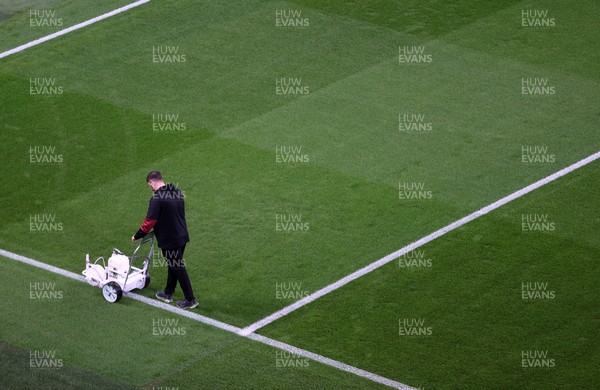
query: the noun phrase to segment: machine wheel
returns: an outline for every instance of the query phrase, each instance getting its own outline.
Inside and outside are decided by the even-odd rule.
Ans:
[[[105,300],[111,303],[114,303],[120,300],[122,296],[122,290],[118,283],[112,281],[102,286],[102,294]]]
[[[143,289],[147,288],[150,284],[151,280],[150,274],[146,275],[145,283]]]

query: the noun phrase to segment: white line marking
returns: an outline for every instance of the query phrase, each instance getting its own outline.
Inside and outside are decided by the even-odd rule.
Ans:
[[[125,296],[152,306],[161,309],[174,313],[205,324],[213,326],[232,333],[239,334],[241,330],[240,328],[190,311],[154,299],[134,293],[128,292],[124,293]]]
[[[405,254],[414,250],[502,206],[528,193],[600,158],[600,152],[595,153],[565,168],[546,177],[513,193],[438,230],[372,263],[337,281],[276,312],[246,327],[242,331],[242,335],[248,335],[265,326],[333,291],[373,271]]]
[[[253,333],[245,337],[253,340],[305,357],[310,359],[351,373],[394,388],[405,390],[417,390],[417,389],[358,368],[322,356],[288,344],[278,341],[269,338],[258,334]]]
[[[140,0],[135,2],[98,16],[83,22],[40,38],[4,52],[0,53],[0,58],[6,57],[13,54],[20,52],[28,48],[32,47],[74,31],[115,15],[126,11],[130,9],[141,5],[150,2],[150,0]]]
[[[0,255],[10,259],[18,261],[39,268],[61,275],[72,279],[80,281],[85,282],[85,278],[81,275],[41,262],[27,257],[4,250],[0,248]]]
[[[329,366],[336,368],[381,384],[404,390],[417,390],[417,389],[401,383],[320,355],[267,337],[255,334],[246,335],[242,333],[242,329],[205,316],[170,305],[135,293],[125,292],[124,296],[131,298],[159,309],[165,310],[220,329],[257,342],[292,353],[296,354]],[[85,278],[81,275],[20,255],[0,248],[0,256],[17,261],[61,275],[78,281],[85,282]]]

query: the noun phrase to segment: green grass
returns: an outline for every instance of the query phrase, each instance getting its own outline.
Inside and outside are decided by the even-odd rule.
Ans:
[[[266,335],[353,364],[357,364],[384,375],[426,388],[458,388],[466,384],[471,388],[508,388],[517,383],[531,389],[593,387],[597,378],[591,372],[600,352],[595,342],[600,317],[594,308],[600,296],[595,284],[600,272],[596,259],[600,243],[597,235],[600,219],[589,216],[589,210],[599,201],[597,192],[588,192],[586,183],[598,183],[598,162],[570,175],[465,226],[421,248],[425,258],[431,260],[431,267],[413,268],[400,267],[399,261],[393,262],[365,277],[269,326],[264,330]],[[551,357],[556,359],[556,369],[522,369],[520,358],[522,350],[548,350]],[[556,227],[555,232],[521,232],[522,214],[547,214]],[[432,337],[400,337],[398,326],[401,319],[423,319],[432,329]],[[549,291],[555,291],[555,299],[522,301],[521,283],[547,283]],[[576,207],[565,208],[566,203]]]
[[[280,283],[300,283],[302,291],[312,292],[512,192],[599,150],[598,65],[594,26],[600,9],[594,2],[504,2],[500,3],[417,1],[394,5],[388,2],[243,1],[226,4],[171,0],[151,3],[0,60],[0,143],[5,146],[0,159],[9,189],[0,196],[0,247],[76,272],[82,271],[86,252],[92,257],[108,256],[113,246],[131,252],[129,239],[143,219],[150,194],[144,180],[148,171],[157,168],[184,190],[191,238],[185,255],[202,314],[243,328],[294,301],[275,297]],[[395,262],[258,331],[408,384],[427,388],[590,387],[595,378],[588,363],[598,356],[593,330],[598,320],[593,311],[597,270],[585,267],[598,252],[597,219],[590,215],[596,200],[594,164],[429,244],[424,250],[433,261],[431,269],[399,269]],[[182,319],[191,330],[190,338],[160,340],[119,327],[116,335],[127,351],[121,360],[99,359],[90,353],[96,347],[103,358],[111,355],[111,345],[101,337],[88,342],[86,324],[100,312],[101,335],[131,319],[145,325],[165,314],[132,301],[112,306],[103,303],[98,290],[2,260],[4,283],[16,289],[0,311],[10,319],[0,333],[1,348],[17,360],[31,349],[52,348],[50,335],[29,336],[46,326],[31,319],[49,316],[55,327],[70,330],[60,340],[68,367],[47,377],[4,359],[14,378],[27,374],[31,384],[74,387],[99,374],[98,383],[150,388],[154,385],[209,388],[278,387],[320,388],[369,386],[363,380],[314,363],[309,370],[275,368],[274,349]],[[29,2],[0,6],[0,51],[52,32],[28,27],[29,8],[55,9],[69,26],[128,3],[108,0],[85,8],[75,1]],[[33,276],[66,284],[70,294],[61,302],[29,302],[25,298]],[[546,281],[558,291],[556,301],[525,304],[518,299],[521,281]],[[522,213],[548,213],[559,226],[553,234],[521,234],[518,221]],[[553,371],[520,370],[520,350],[548,349],[559,362]],[[399,339],[398,318],[424,318],[433,326],[434,336],[428,339]],[[558,25],[550,29],[527,29],[519,25],[522,9],[547,9]],[[552,96],[522,96],[521,78],[547,77],[558,93]],[[398,46],[421,46],[434,58],[430,65],[399,65]],[[429,133],[403,133],[398,130],[399,114],[423,114],[433,128]],[[276,28],[275,11],[297,9],[311,22],[307,28]],[[432,192],[431,200],[399,201],[398,182],[419,182]],[[53,146],[65,161],[55,165],[30,164],[30,146]],[[180,64],[152,64],[153,46],[176,46],[188,59]],[[300,215],[311,226],[307,232],[281,232],[275,230],[276,214]],[[311,92],[305,96],[275,95],[276,78],[300,78]],[[177,114],[186,131],[159,134],[151,130],[155,114]],[[30,96],[30,78],[52,78],[65,92],[58,96]],[[547,146],[555,163],[522,164],[522,146]],[[52,215],[64,228],[59,232],[30,232],[30,217],[35,214]],[[309,163],[276,164],[276,147],[301,147]],[[152,288],[163,288],[167,270],[154,263]],[[167,370],[159,364],[162,353],[173,360]],[[167,345],[181,342],[180,351],[166,351]],[[14,301],[28,308],[14,315]],[[79,353],[80,339],[93,346]]]
[[[47,388],[79,388],[94,385],[98,388],[156,388],[160,387],[201,388],[236,388],[251,387],[272,389],[285,387],[324,388],[340,385],[346,388],[382,388],[367,380],[312,361],[300,369],[276,367],[277,354],[275,349],[158,309],[152,308],[124,298],[120,304],[110,305],[103,301],[99,289],[35,268],[3,259],[0,263],[0,283],[8,288],[0,306],[4,318],[0,326],[3,374],[0,378],[2,388],[16,388],[40,386]],[[30,368],[30,354],[36,351],[52,351],[60,368]],[[31,299],[30,283],[53,284],[53,291],[60,293],[58,299]],[[173,324],[166,321],[178,321],[175,325],[166,326],[175,335],[160,335],[160,327],[156,323]]]

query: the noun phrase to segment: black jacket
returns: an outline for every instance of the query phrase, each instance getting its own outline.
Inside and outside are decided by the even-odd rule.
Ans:
[[[147,215],[141,227],[135,235],[136,240],[143,237],[153,229],[158,242],[158,246],[163,249],[173,249],[181,247],[189,241],[189,236],[185,217],[184,194],[173,184],[167,184],[158,189],[153,195],[150,200]]]

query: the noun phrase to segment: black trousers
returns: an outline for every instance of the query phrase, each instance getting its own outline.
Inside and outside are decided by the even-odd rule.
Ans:
[[[186,300],[191,301],[195,299],[189,277],[185,266],[185,262],[183,256],[185,248],[185,243],[182,247],[173,249],[161,249],[164,257],[168,266],[167,284],[165,290],[164,289],[165,294],[172,295],[174,292],[178,281],[182,289]]]

